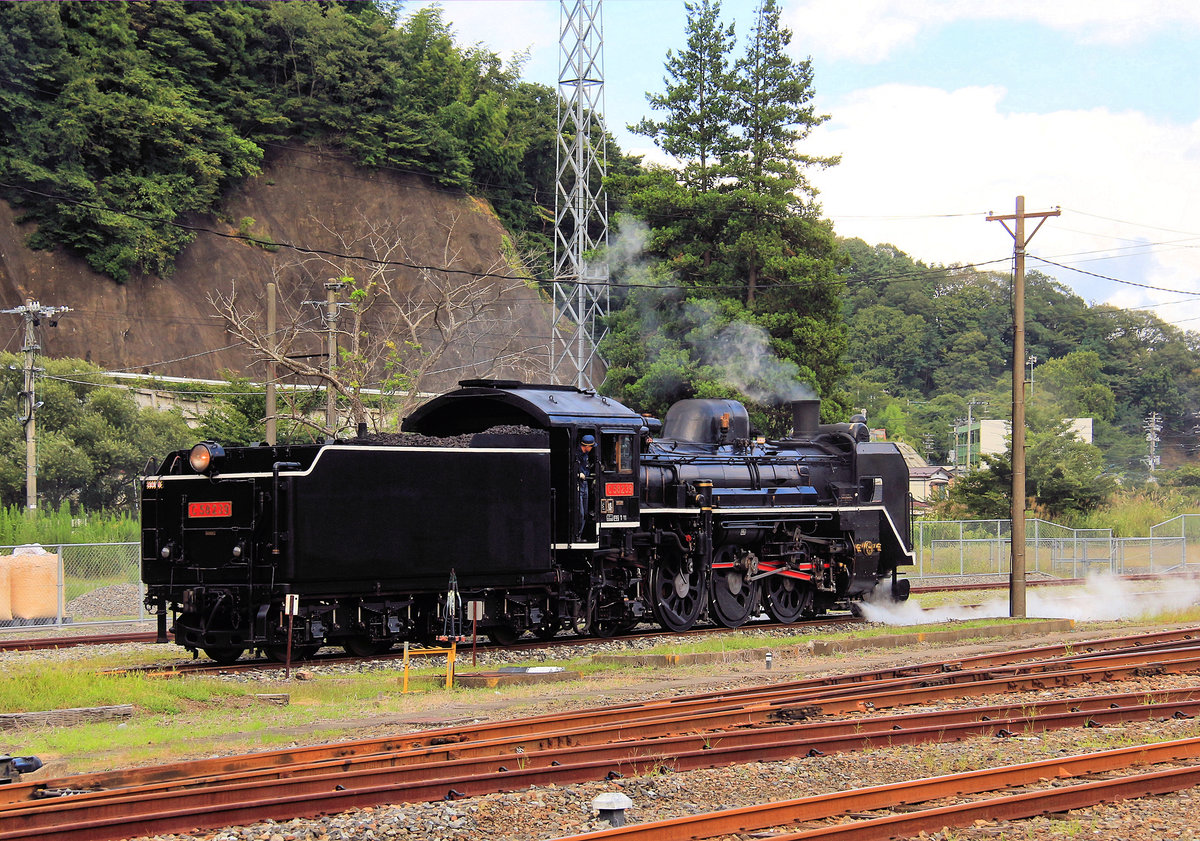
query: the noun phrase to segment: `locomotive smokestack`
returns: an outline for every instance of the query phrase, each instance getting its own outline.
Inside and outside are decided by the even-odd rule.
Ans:
[[[816,435],[819,430],[820,416],[820,399],[802,399],[792,401],[793,423],[792,437],[796,439],[810,439]]]

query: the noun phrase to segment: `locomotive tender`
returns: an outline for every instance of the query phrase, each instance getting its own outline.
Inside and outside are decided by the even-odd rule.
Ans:
[[[570,386],[529,385],[514,381],[470,380],[418,408],[401,427],[416,435],[304,445],[225,448],[210,442],[168,455],[156,473],[143,479],[142,572],[149,607],[157,613],[159,636],[225,663],[254,648],[283,660],[291,633],[292,656],[305,657],[324,644],[339,644],[355,655],[379,654],[401,640],[424,641],[461,635],[466,603],[483,602],[479,630],[504,645],[528,631],[547,639],[563,629],[608,636],[650,620],[671,631],[684,631],[704,618],[735,628],[764,610],[779,622],[793,622],[866,597],[883,584],[893,599],[908,598],[908,581],[897,578],[897,568],[912,563],[908,470],[895,444],[867,442],[863,423],[820,425],[818,400],[793,402],[794,430],[786,440],[753,440],[745,407],[734,400],[691,399],[673,405],[662,423],[639,415],[611,399]],[[598,442],[581,471],[579,442],[587,434]]]

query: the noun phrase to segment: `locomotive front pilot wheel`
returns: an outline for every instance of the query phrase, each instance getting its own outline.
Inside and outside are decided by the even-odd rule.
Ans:
[[[710,610],[713,620],[724,627],[735,628],[741,626],[759,611],[759,591],[758,582],[750,581],[747,570],[733,567],[713,569],[710,589]],[[735,562],[737,555],[735,547],[727,546],[720,549],[713,564]]]
[[[690,629],[699,617],[705,601],[706,580],[699,570],[689,567],[677,552],[664,551],[660,557],[653,562],[650,572],[650,585],[653,601],[652,608],[656,619],[663,628],[676,633]]]
[[[772,575],[762,582],[764,593],[764,605],[769,615],[776,621],[782,623],[791,623],[813,615],[813,591],[806,583],[793,578],[780,575]]]

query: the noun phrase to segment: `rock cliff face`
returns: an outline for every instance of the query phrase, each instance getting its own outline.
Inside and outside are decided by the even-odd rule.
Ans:
[[[121,285],[92,271],[82,260],[62,250],[34,252],[23,244],[29,227],[16,224],[14,210],[0,201],[0,305],[7,309],[34,299],[45,305],[72,308],[53,329],[43,322],[38,332],[42,352],[53,357],[80,357],[104,368],[171,376],[218,378],[226,371],[261,380],[266,369],[248,348],[231,337],[210,297],[236,288],[240,300],[263,313],[266,284],[274,280],[279,285],[282,312],[308,316],[312,336],[301,335],[297,349],[319,355],[325,348],[319,310],[302,302],[325,300],[324,281],[346,274],[361,279],[380,264],[353,258],[387,259],[388,282],[410,302],[423,297],[436,267],[456,270],[440,277],[491,286],[496,298],[487,320],[493,332],[500,325],[508,343],[481,340],[457,342],[438,364],[439,373],[422,387],[439,390],[471,376],[491,376],[543,380],[548,377],[551,304],[532,284],[517,282],[503,228],[487,204],[456,191],[442,189],[417,174],[359,169],[338,155],[306,147],[285,152],[265,164],[263,173],[226,198],[219,220],[204,217],[188,221],[199,230],[169,278],[145,276]],[[22,333],[16,315],[12,318],[6,350],[19,351]],[[263,248],[236,238],[240,232],[280,246]],[[424,337],[428,340],[445,323],[430,320]],[[473,273],[500,275],[477,281]],[[374,317],[389,321],[382,308]]]

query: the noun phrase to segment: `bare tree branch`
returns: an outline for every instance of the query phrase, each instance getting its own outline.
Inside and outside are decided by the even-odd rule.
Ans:
[[[530,285],[511,277],[514,268],[502,257],[473,274],[464,274],[465,263],[456,239],[459,213],[437,221],[441,266],[448,271],[427,268],[414,272],[390,264],[398,262],[418,263],[415,252],[432,244],[412,242],[402,222],[381,223],[361,215],[343,230],[321,225],[346,254],[364,255],[368,260],[341,259],[317,254],[273,267],[273,279],[280,291],[275,335],[267,335],[263,301],[246,300],[236,286],[209,296],[210,303],[226,323],[227,332],[250,347],[257,361],[271,361],[294,380],[336,392],[340,415],[353,426],[392,427],[448,377],[535,376],[546,369],[548,354],[522,333],[512,298]],[[335,327],[338,353],[331,372],[324,348],[328,327],[323,283],[332,279],[346,284],[338,294]],[[348,424],[340,422],[332,429],[297,410],[293,400],[293,418],[331,436]],[[367,405],[372,390],[380,391],[380,404],[373,413]]]

